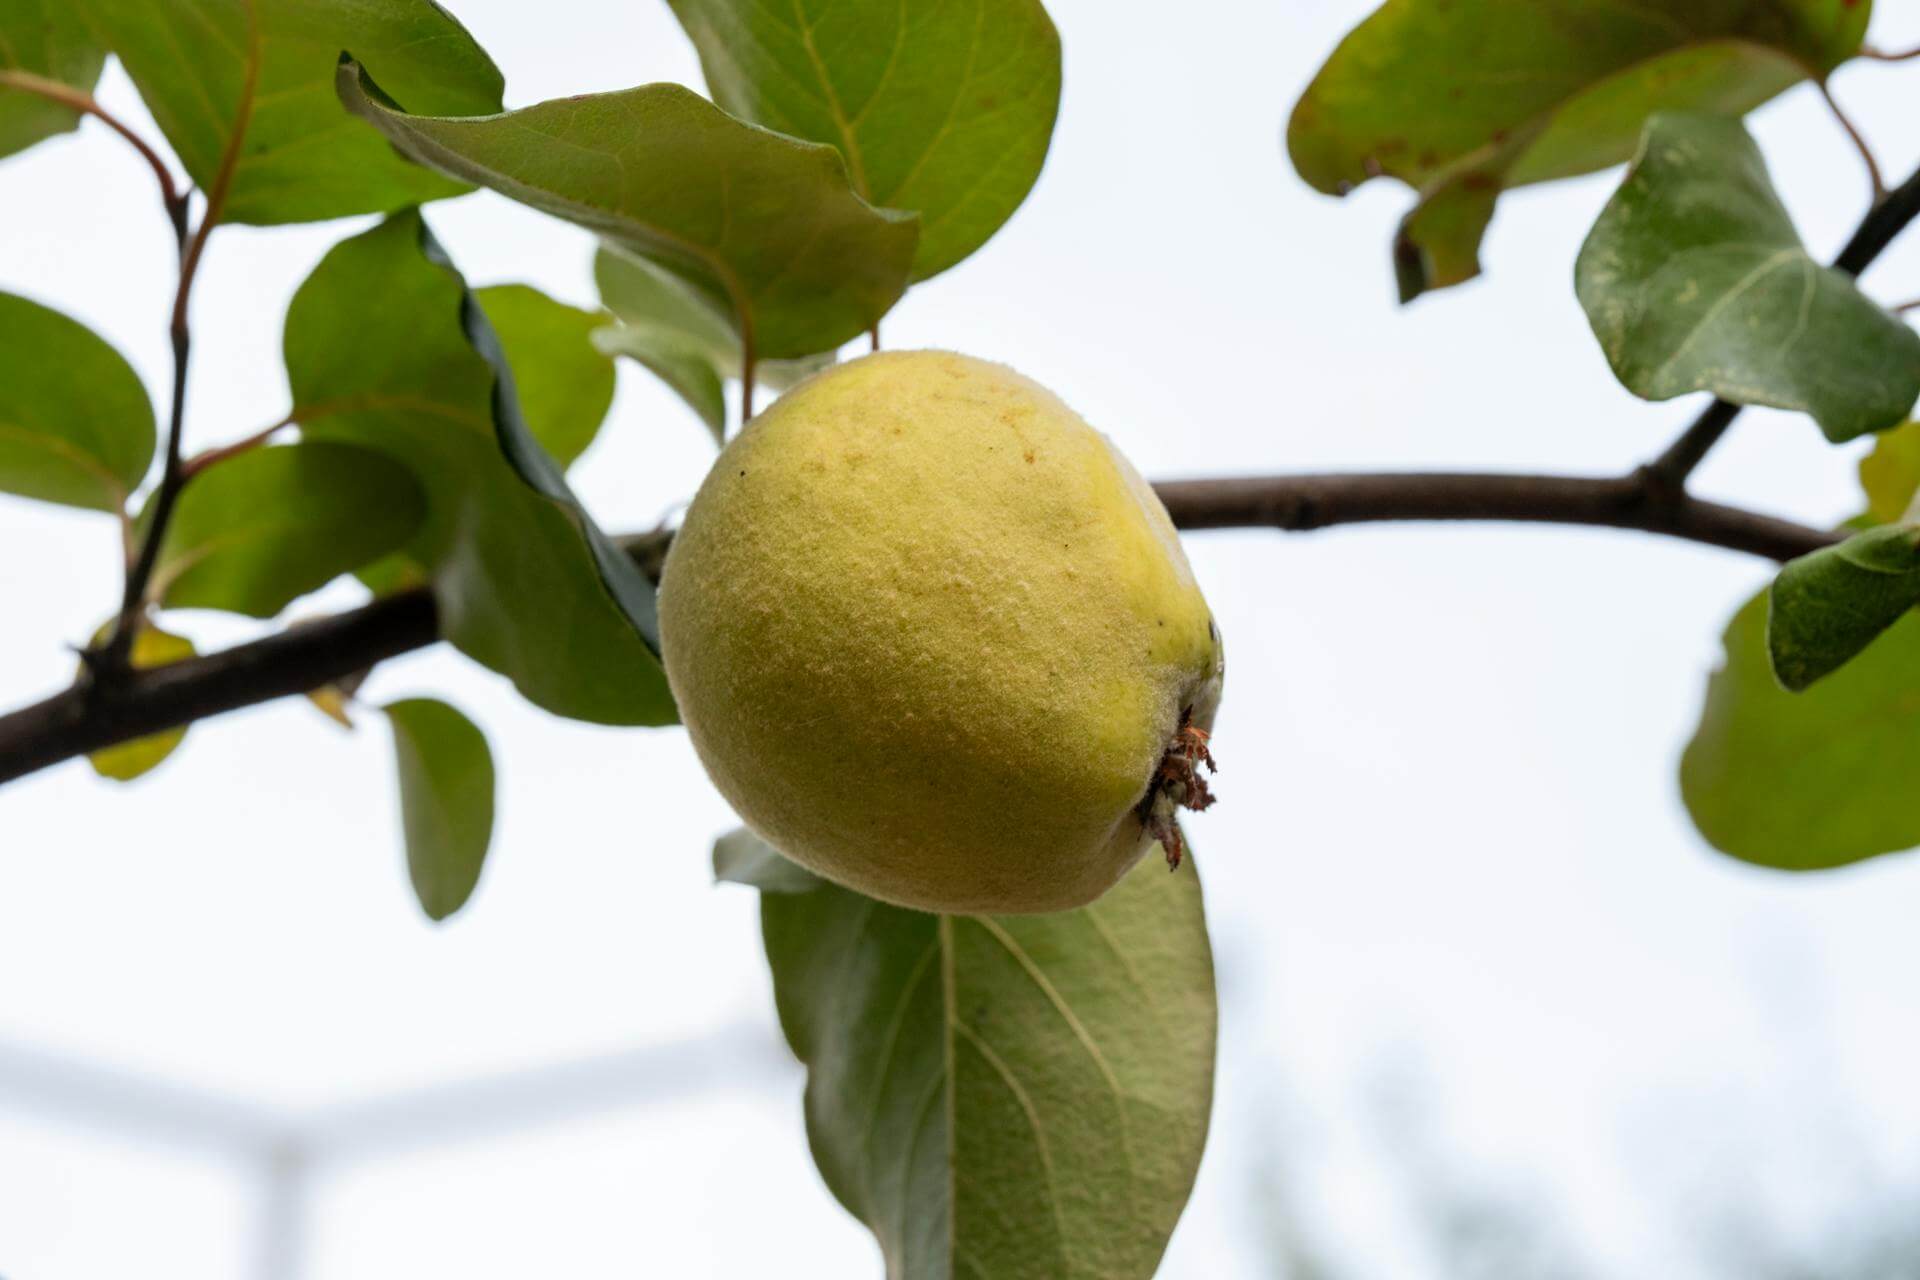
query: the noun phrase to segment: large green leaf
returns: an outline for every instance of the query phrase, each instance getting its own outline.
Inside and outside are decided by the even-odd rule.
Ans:
[[[183,726],[99,749],[88,754],[89,763],[100,776],[119,782],[132,781],[155,768],[173,753],[186,736],[187,728]],[[190,640],[142,622],[138,625],[129,652],[130,664],[139,670],[163,666],[195,656],[196,649]],[[98,629],[92,641],[96,646],[105,643],[114,625],[110,622]]]
[[[15,295],[0,293],[0,355],[6,370],[0,378],[0,491],[109,512],[119,512],[150,466],[155,445],[155,426],[151,403],[136,374],[118,352],[84,326],[51,309]]]
[[[240,112],[251,46],[249,12],[257,19],[259,70],[248,123],[224,216],[231,221],[272,225],[388,210],[465,191],[466,187],[404,161],[377,133],[343,113],[332,88],[340,52],[349,49],[415,110],[472,116],[501,110],[502,78],[492,61],[453,16],[432,0],[73,0],[89,17],[101,39],[121,60],[169,141],[198,185],[210,188]]]
[[[1620,3],[1616,0],[1389,0],[1343,40],[1301,98],[1288,127],[1288,147],[1300,175],[1321,191],[1342,194],[1375,176],[1392,175],[1417,190],[1420,200],[1401,228],[1396,254],[1403,299],[1469,279],[1479,272],[1478,248],[1500,192],[1510,187],[1595,171],[1629,159],[1647,116],[1661,109],[1741,114],[1804,78],[1819,77],[1858,51],[1871,13],[1871,0],[1685,0],[1673,3]]]
[[[1900,423],[1920,396],[1920,334],[1864,296],[1848,274],[1816,263],[1806,251],[1770,182],[1762,156],[1738,120],[1704,115],[1659,115],[1649,122],[1640,153],[1587,239],[1575,268],[1578,297],[1618,379],[1636,394],[1656,401],[1704,390],[1730,401],[1807,412],[1833,441],[1842,441]]]
[[[1915,802],[1915,778],[1920,775],[1920,614],[1908,611],[1848,664],[1803,693],[1789,693],[1774,678],[1767,642],[1768,600],[1764,592],[1742,607],[1725,632],[1725,665],[1710,680],[1702,720],[1683,757],[1680,772],[1683,797],[1696,826],[1715,847],[1743,860],[1792,871],[1828,868],[1920,845],[1920,803]]]
[[[1867,530],[1839,544],[1796,559],[1785,566],[1771,588],[1768,633],[1769,650],[1776,676],[1787,690],[1801,691],[1844,665],[1920,601],[1920,529],[1897,525]]]
[[[298,420],[307,438],[347,441],[386,452],[411,468],[428,489],[429,518],[407,555],[430,574],[447,638],[468,655],[508,676],[532,702],[562,715],[604,723],[668,723],[674,711],[656,656],[657,632],[651,585],[578,506],[555,465],[521,421],[505,357],[478,307],[426,233],[418,214],[410,211],[335,247],[296,293],[288,312],[284,349]]]
[[[422,910],[435,922],[449,917],[467,902],[479,879],[491,839],[494,814],[495,770],[484,733],[458,710],[436,699],[416,698],[394,702],[384,707],[393,731],[409,874]]]
[[[705,295],[712,307],[752,334],[759,356],[798,357],[835,347],[875,324],[905,289],[918,231],[912,215],[872,207],[850,187],[845,163],[832,147],[790,139],[735,119],[685,88],[667,83],[562,99],[491,117],[460,120],[401,111],[355,62],[346,61],[339,66],[339,94],[353,112],[377,125],[402,152],[453,177],[491,187],[523,203],[588,227],[673,269]]]
[[[1007,917],[938,916],[888,906],[834,886],[762,893],[762,923],[781,1021],[792,1048],[810,1068],[804,1109],[815,1158],[831,1190],[876,1235],[894,1280],[1040,1276],[1143,1280],[1153,1274],[1192,1185],[1205,1139],[1211,1100],[1216,1024],[1212,963],[1196,874],[1171,875],[1151,857],[1088,908],[1051,915]]]
[[[272,617],[294,599],[405,545],[419,530],[426,514],[426,496],[412,472],[383,453],[347,444],[311,441],[285,446],[253,449],[226,459],[193,476],[180,493],[155,566],[151,595],[166,606],[221,609],[261,618]]]
[[[610,244],[600,247],[593,269],[602,300],[618,321],[595,330],[594,343],[605,353],[633,358],[658,376],[695,411],[718,442],[725,438],[725,384],[742,376],[743,355],[740,337],[727,317],[681,278],[643,257]],[[834,352],[792,359],[759,361],[755,372],[758,385],[777,393],[833,362]]]
[[[40,77],[83,91],[92,89],[103,68],[104,56],[69,0],[6,0],[0,7],[0,73],[15,72]],[[78,113],[36,94],[11,88],[0,80],[0,158],[12,154],[48,137],[77,127]]]
[[[611,358],[596,347],[592,334],[605,325],[606,316],[564,304],[527,285],[496,285],[475,290],[474,295],[496,333],[512,367],[521,409],[531,433],[562,468],[570,466],[591,444],[610,409],[615,391],[615,374]]]
[[[787,134],[833,145],[845,155],[855,189],[874,204],[919,212],[923,221],[912,274],[917,281],[941,272],[978,249],[1014,212],[1039,176],[1057,116],[1061,78],[1060,37],[1039,0],[794,0],[788,5],[748,0],[669,0],[697,48],[714,100],[733,114]]]

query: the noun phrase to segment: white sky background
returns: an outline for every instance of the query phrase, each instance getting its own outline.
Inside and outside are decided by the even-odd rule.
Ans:
[[[1187,544],[1230,647],[1230,691],[1217,728],[1222,804],[1194,823],[1222,976],[1224,1041],[1211,1152],[1163,1277],[1273,1276],[1260,1244],[1275,1195],[1359,1275],[1436,1276],[1392,1166],[1419,1144],[1391,1118],[1411,1106],[1467,1178],[1551,1210],[1599,1275],[1695,1276],[1701,1221],[1744,1200],[1812,1239],[1864,1188],[1920,1187],[1918,861],[1898,858],[1797,879],[1744,868],[1707,850],[1681,812],[1673,773],[1731,608],[1765,581],[1766,565],[1727,553],[1611,531],[1397,525],[1316,534],[1204,533]],[[548,718],[445,649],[382,666],[365,695],[445,694],[489,730],[502,782],[494,853],[473,904],[444,928],[426,924],[406,888],[386,728],[374,715],[352,736],[291,701],[203,725],[156,775],[119,789],[74,762],[0,791],[0,1272],[13,1280],[250,1275],[255,1192],[232,1161],[68,1125],[6,1083],[26,1052],[67,1055],[265,1107],[324,1108],[405,1089],[714,1034],[761,1047],[654,1074],[671,1096],[541,1128],[323,1168],[315,1178],[308,1280],[429,1274],[712,1277],[877,1275],[873,1246],[824,1191],[804,1151],[796,1070],[781,1065],[751,892],[709,887],[708,841],[730,823],[678,731],[609,731]],[[1658,451],[1698,406],[1640,404],[1611,379],[1572,296],[1571,261],[1614,176],[1509,195],[1486,246],[1487,279],[1403,310],[1393,304],[1387,240],[1408,193],[1379,182],[1341,204],[1304,188],[1279,144],[1286,112],[1363,0],[1164,4],[1051,0],[1067,53],[1064,106],[1045,175],[1019,215],[980,255],[914,293],[884,325],[888,346],[940,345],[1009,361],[1058,390],[1155,477],[1343,467],[1619,470]],[[149,174],[96,125],[0,165],[0,286],[67,309],[113,340],[164,400],[171,252]],[[285,409],[279,326],[291,289],[357,222],[216,234],[196,297],[190,447],[236,439]],[[0,499],[0,703],[23,703],[69,678],[69,652],[113,606],[119,576],[110,521]],[[452,6],[506,70],[510,105],[665,78],[700,83],[690,48],[658,0],[455,0]],[[609,426],[575,477],[606,527],[646,528],[693,490],[711,454],[702,427],[630,364]],[[1850,462],[1805,420],[1753,411],[1699,477],[1704,492],[1826,523],[1857,506]],[[486,193],[431,208],[430,221],[475,283],[522,279],[589,303],[589,237]],[[1755,127],[1804,234],[1824,254],[1842,242],[1866,199],[1858,160],[1806,89],[1759,114]],[[1920,160],[1912,110],[1920,69],[1858,65],[1836,81],[1897,177]],[[1883,301],[1920,295],[1920,235],[1867,277]],[[1920,43],[1920,12],[1886,3],[1874,34],[1888,46]],[[124,77],[110,72],[102,97],[152,131]],[[189,631],[210,644],[247,634],[233,619],[193,616]],[[353,599],[344,587],[294,612]]]

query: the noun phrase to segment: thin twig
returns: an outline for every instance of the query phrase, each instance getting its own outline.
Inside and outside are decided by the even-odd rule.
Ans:
[[[210,467],[230,458],[249,451],[264,444],[276,434],[295,423],[295,419],[290,415],[273,424],[227,445],[207,449],[186,460],[182,468],[182,483]]]
[[[161,189],[163,202],[169,213],[170,220],[177,220],[176,210],[184,211],[186,196],[181,191],[167,165],[155,149],[115,115],[105,109],[91,94],[60,82],[20,70],[0,70],[0,88],[9,88],[33,94],[99,120],[131,145],[152,170]]]
[[[881,333],[880,324],[876,321],[869,331],[869,353],[878,352],[881,348]]]
[[[253,109],[261,58],[257,12],[248,0],[248,57],[231,129],[197,229],[186,237],[184,208],[174,225],[182,237],[181,261],[169,326],[173,365],[173,380],[163,473],[154,496],[145,539],[128,572],[119,617],[112,638],[90,662],[94,675],[118,681],[128,675],[130,650],[161,545],[183,480],[182,436],[190,347],[189,304],[193,285],[209,237],[223,214]]]
[[[751,325],[742,325],[742,349],[741,372],[742,393],[740,425],[742,429],[753,418],[757,368],[757,361]]]
[[[1866,138],[1834,96],[1826,78],[1816,81],[1818,90],[1833,116],[1848,136],[1861,157],[1868,172],[1873,198],[1876,204],[1885,199],[1888,191],[1883,172]]]
[[[1703,410],[1673,444],[1645,468],[1653,478],[1679,493],[1690,475],[1731,426],[1742,410],[1742,406],[1726,401],[1716,399]]]
[[[1896,314],[1907,314],[1920,309],[1920,298],[1916,298],[1894,305],[1890,310]]]
[[[1871,47],[1865,47],[1860,52],[1860,56],[1872,60],[1887,62],[1899,62],[1920,59],[1920,47],[1901,51],[1890,52]]]

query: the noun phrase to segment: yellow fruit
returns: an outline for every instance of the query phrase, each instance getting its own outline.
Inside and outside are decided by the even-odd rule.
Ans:
[[[692,740],[713,781],[750,827],[797,862],[841,884],[892,903],[933,911],[992,913],[1063,910],[1088,903],[1114,884],[1171,824],[1172,804],[1208,799],[1191,766],[1218,702],[1223,666],[1219,637],[1164,507],[1112,445],[1046,389],[1003,366],[944,352],[884,352],[832,368],[791,389],[726,447],[692,503],[665,563],[659,605],[666,672]]]

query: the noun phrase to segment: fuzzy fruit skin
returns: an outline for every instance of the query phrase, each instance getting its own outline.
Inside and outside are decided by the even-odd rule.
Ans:
[[[1217,632],[1164,507],[1112,445],[1049,391],[1006,367],[952,353],[924,351],[872,354],[817,374],[776,401],[725,448],[691,505],[664,566],[659,602],[665,670],[696,749],[716,785],[750,827],[801,865],[867,895],[910,908],[957,913],[1021,913],[1073,909],[1105,893],[1153,843],[1135,814],[1185,709],[1206,729],[1218,702],[1223,663]]]

